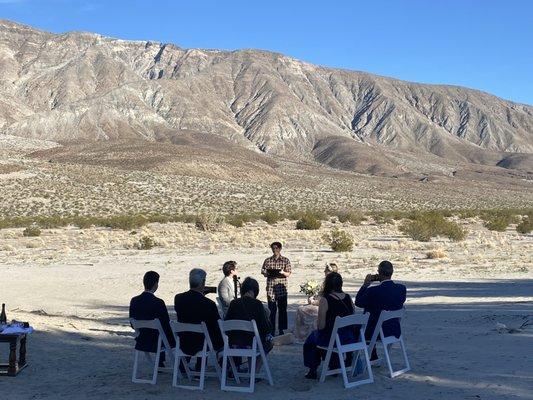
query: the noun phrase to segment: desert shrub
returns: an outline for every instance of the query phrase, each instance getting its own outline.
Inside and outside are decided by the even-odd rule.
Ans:
[[[331,231],[330,233],[323,236],[323,240],[330,246],[333,251],[338,252],[343,252],[352,251],[354,243],[352,236],[348,232],[341,230],[337,228]]]
[[[435,259],[446,258],[447,256],[446,252],[442,249],[435,249],[427,252],[426,253],[426,258],[429,259]]]
[[[364,215],[362,213],[354,211],[342,211],[338,213],[337,212],[337,217],[339,221],[339,222],[344,223],[348,222],[352,225],[360,225],[362,221],[366,220],[365,219]]]
[[[33,225],[24,229],[23,234],[24,237],[37,237],[41,235],[41,231],[39,227],[35,225]]]
[[[490,230],[502,232],[506,230],[510,223],[510,221],[509,217],[505,216],[490,216],[492,217],[488,217],[484,224],[485,227]]]
[[[149,236],[145,236],[141,237],[136,247],[140,250],[149,250],[153,248],[157,245],[153,238]]]
[[[101,226],[107,227],[112,229],[131,230],[135,228],[139,228],[143,226],[149,222],[145,216],[139,215],[134,215],[130,216],[126,215],[127,216],[114,216],[110,217],[102,218],[101,222]]]
[[[196,228],[202,231],[211,231],[216,229],[221,222],[221,218],[217,217],[215,214],[211,214],[203,213],[205,214],[200,214],[196,216],[195,220],[195,224]]]
[[[262,214],[261,213],[260,219],[266,222],[270,225],[273,225],[282,220],[282,217],[280,213],[273,211],[267,211]]]
[[[316,218],[315,214],[305,214],[297,221],[296,225],[296,229],[301,230],[316,230],[320,228],[321,226],[321,222],[320,220]]]
[[[252,222],[257,220],[259,217],[255,214],[245,213],[241,213],[243,214],[237,214],[229,216],[225,218],[225,222],[233,226],[237,227],[241,227],[246,223]]]
[[[522,220],[516,227],[517,232],[521,233],[522,234],[530,234],[533,229],[533,218],[528,217],[524,217]]]
[[[400,227],[401,232],[415,240],[420,241],[429,241],[433,237],[441,236],[449,238],[450,240],[457,241],[463,240],[466,236],[467,232],[456,223],[445,219],[441,213],[435,212],[425,212],[412,217],[413,219],[405,221]]]

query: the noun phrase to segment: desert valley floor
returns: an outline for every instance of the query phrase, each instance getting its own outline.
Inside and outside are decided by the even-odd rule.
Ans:
[[[343,388],[340,378],[329,378],[323,385],[303,379],[302,348],[300,344],[275,347],[269,358],[276,385],[271,389],[264,381],[257,385],[254,398],[321,399],[326,392],[331,399],[532,399],[533,360],[528,354],[533,334],[531,319],[533,304],[533,235],[521,235],[510,229],[502,233],[487,231],[477,219],[464,221],[470,233],[465,241],[456,243],[438,239],[428,243],[415,242],[402,236],[395,225],[377,225],[367,222],[360,226],[342,226],[353,234],[357,244],[352,252],[339,254],[329,251],[321,242],[321,235],[333,225],[328,222],[318,231],[298,231],[287,221],[271,226],[257,221],[240,229],[226,226],[215,232],[200,232],[191,224],[149,224],[137,234],[149,234],[160,242],[160,247],[145,251],[131,249],[132,235],[128,232],[97,228],[86,229],[68,228],[45,230],[39,238],[22,238],[21,229],[0,229],[1,294],[8,307],[8,317],[30,321],[36,330],[29,341],[29,367],[15,379],[0,379],[0,393],[8,393],[8,399],[87,399],[96,398],[137,399],[172,399],[184,396],[193,399],[227,399],[251,397],[221,392],[215,381],[209,379],[204,393],[185,392],[171,387],[171,374],[161,374],[156,386],[131,384],[133,334],[127,319],[129,299],[140,292],[143,273],[152,268],[161,274],[159,294],[172,311],[173,294],[185,290],[188,269],[199,266],[208,270],[208,284],[216,284],[220,278],[220,265],[229,258],[239,262],[239,275],[259,277],[260,262],[268,255],[268,245],[274,238],[283,241],[294,268],[290,281],[290,325],[293,321],[297,305],[306,303],[298,285],[309,279],[320,279],[325,261],[339,262],[347,291],[354,296],[366,273],[373,272],[380,259],[390,259],[396,266],[395,279],[408,286],[407,318],[404,324],[405,339],[413,370],[393,380],[387,377],[385,367],[374,369],[376,383],[349,390]],[[427,259],[426,252],[438,249],[443,258]],[[7,349],[1,348],[0,356],[6,356]]]

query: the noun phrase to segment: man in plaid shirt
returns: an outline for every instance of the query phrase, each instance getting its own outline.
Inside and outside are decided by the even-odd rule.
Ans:
[[[268,305],[270,312],[270,319],[272,330],[272,335],[275,335],[276,317],[277,312],[279,308],[278,330],[281,336],[288,327],[287,316],[287,279],[291,274],[291,265],[288,258],[281,256],[281,252],[282,246],[280,242],[275,242],[271,244],[273,255],[265,260],[262,267],[261,272],[267,279],[267,285],[266,289],[267,293]]]

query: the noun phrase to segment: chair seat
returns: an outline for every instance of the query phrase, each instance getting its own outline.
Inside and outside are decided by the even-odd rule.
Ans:
[[[366,345],[362,343],[354,343],[350,344],[342,345],[340,349],[336,347],[332,348],[332,352],[336,353],[343,352],[341,353],[351,352],[364,349]],[[320,349],[327,351],[329,347],[323,346],[316,346]]]
[[[382,339],[382,341],[383,344],[390,344],[400,342],[402,337],[400,335],[400,338],[396,338],[395,336],[389,336]]]

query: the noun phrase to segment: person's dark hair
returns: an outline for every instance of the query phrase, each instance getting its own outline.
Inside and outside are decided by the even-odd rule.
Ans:
[[[335,272],[330,272],[325,278],[323,288],[323,292],[322,290],[323,295],[327,295],[334,292],[342,292],[343,282],[342,276],[339,273]]]
[[[143,278],[143,283],[144,287],[146,290],[150,290],[158,283],[160,276],[157,272],[153,271],[149,271],[147,272],[146,272]]]
[[[391,262],[389,261],[383,261],[379,264],[378,268],[378,272],[379,274],[389,278],[392,276],[393,272],[393,266]]]
[[[231,272],[232,270],[233,272],[236,268],[237,263],[234,261],[228,261],[224,263],[222,269],[224,276],[229,276]]]
[[[258,281],[250,277],[246,277],[248,278],[245,278],[241,285],[240,291],[242,296],[246,293],[250,291],[254,292],[254,298],[258,298],[257,297],[259,293],[259,286]]]
[[[277,248],[282,249],[282,244],[279,242],[275,242],[271,243],[270,247],[272,248],[275,247],[279,247]]]

